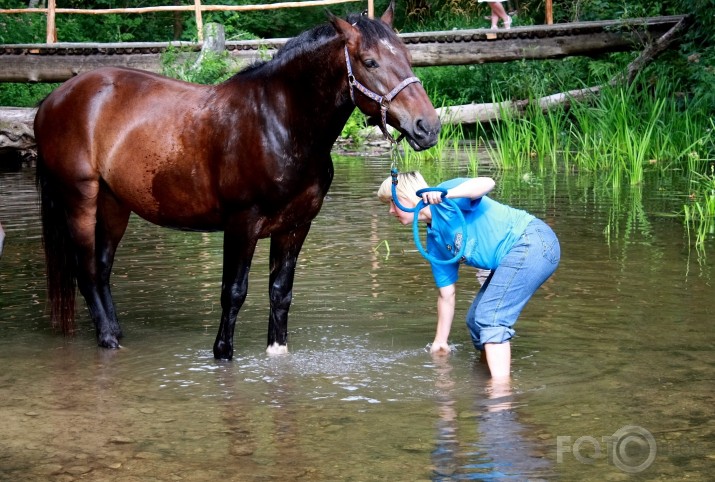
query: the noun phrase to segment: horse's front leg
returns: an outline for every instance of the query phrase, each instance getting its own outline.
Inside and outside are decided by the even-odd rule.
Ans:
[[[270,309],[267,343],[267,354],[280,354],[287,353],[288,313],[292,299],[292,290],[298,256],[310,228],[310,222],[287,233],[272,235],[270,251],[270,272],[269,287]]]
[[[213,348],[214,358],[230,360],[233,355],[233,337],[238,313],[246,298],[248,287],[248,276],[257,241],[257,238],[250,239],[232,234],[228,229],[224,235],[224,256],[221,298],[222,314],[218,333]]]

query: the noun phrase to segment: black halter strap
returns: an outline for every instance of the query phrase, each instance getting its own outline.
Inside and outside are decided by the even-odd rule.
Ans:
[[[395,144],[402,138],[395,140],[393,136],[387,131],[386,116],[390,103],[404,88],[413,83],[421,83],[417,77],[408,77],[401,82],[387,94],[383,96],[372,91],[357,80],[353,74],[347,46],[347,44],[344,49],[347,68],[348,80],[350,91],[351,100],[355,103],[354,88],[356,88],[366,96],[379,104],[381,112],[381,123],[380,127],[386,139]]]

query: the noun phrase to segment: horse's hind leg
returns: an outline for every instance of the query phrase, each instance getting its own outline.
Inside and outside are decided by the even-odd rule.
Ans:
[[[100,211],[98,201],[100,197],[100,179],[83,179],[73,184],[66,204],[68,208],[68,224],[75,249],[77,268],[77,285],[86,302],[97,333],[97,341],[100,346],[110,348],[120,348],[116,333],[117,329],[116,322],[112,323],[112,318],[105,308],[104,298],[99,273],[98,260],[100,256],[96,253],[104,251],[103,246],[108,238],[103,238],[98,244],[97,235],[98,227],[104,226],[104,221],[99,224],[97,216]],[[103,233],[103,228],[98,230]]]
[[[270,253],[270,272],[269,287],[270,309],[267,343],[267,352],[271,354],[278,354],[287,353],[288,313],[292,300],[292,290],[298,256],[310,228],[310,223],[299,227],[291,232],[280,234],[272,235]]]
[[[100,320],[105,322],[105,326],[97,326],[97,335],[99,343],[103,346],[102,339],[110,345],[117,339],[122,337],[122,332],[118,320],[115,307],[110,288],[110,278],[115,255],[118,245],[126,230],[131,211],[120,203],[105,184],[100,184],[98,203],[95,250],[96,256],[96,288],[99,294],[106,316]]]

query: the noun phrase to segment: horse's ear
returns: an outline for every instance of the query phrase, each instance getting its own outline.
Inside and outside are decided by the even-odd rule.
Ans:
[[[381,15],[381,20],[389,26],[392,27],[393,23],[394,15],[394,1],[395,0],[391,1],[385,12]]]
[[[328,16],[329,20],[335,29],[339,36],[345,39],[345,41],[349,48],[355,48],[360,36],[360,32],[357,27],[342,19],[328,12]]]

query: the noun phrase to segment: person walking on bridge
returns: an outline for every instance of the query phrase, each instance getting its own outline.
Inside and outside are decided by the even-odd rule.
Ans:
[[[512,20],[501,3],[506,0],[479,0],[480,4],[485,2],[489,4],[491,11],[491,29],[497,29],[499,20],[501,19],[503,23],[504,29],[510,29]]]

